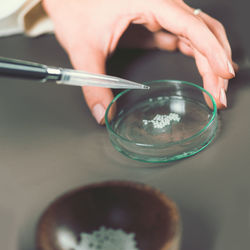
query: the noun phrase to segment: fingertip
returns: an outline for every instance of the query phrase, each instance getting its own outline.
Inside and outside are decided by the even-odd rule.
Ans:
[[[222,110],[227,108],[227,103],[226,105],[220,102],[222,101],[219,100],[214,100],[216,101],[216,105],[218,110]]]
[[[228,90],[228,86],[229,80],[227,79],[223,79],[224,85],[224,90],[227,91]]]
[[[216,61],[216,56],[212,61],[210,60],[209,62],[210,66],[215,74],[221,78],[226,79],[230,79],[235,77],[235,71],[233,65],[231,61],[228,60],[227,59],[225,63],[221,61],[217,60]]]
[[[212,95],[214,99],[216,106],[218,110],[225,109],[227,108],[227,101],[225,91],[224,94],[221,90],[222,93],[219,94],[219,97],[218,97],[214,95]],[[213,103],[211,99],[208,95],[204,94],[204,97],[206,102],[209,107],[209,108],[213,109],[215,108]]]
[[[232,76],[233,78],[235,75],[235,73],[232,63],[228,61],[227,63],[228,67],[228,70],[229,72]]]
[[[85,99],[86,102],[93,116],[97,122],[98,124],[103,125],[105,124],[105,114],[108,107],[113,98],[113,94],[111,90],[112,89],[97,87],[84,86],[82,89]],[[115,107],[113,104],[108,115],[108,119],[111,120],[115,112]]]
[[[217,109],[223,109],[227,108],[227,104],[226,89],[227,88],[226,84],[227,80],[224,79],[211,74],[207,75],[206,74],[203,78],[204,87],[213,97],[217,107]],[[213,103],[210,97],[206,94],[204,94],[204,97],[206,102],[211,109],[213,109]]]
[[[234,71],[237,73],[239,70],[239,65],[235,62],[233,60],[232,64],[233,64]]]
[[[221,108],[220,106],[221,110],[222,108],[226,108],[227,106],[227,101],[226,94],[224,88],[221,88],[220,91],[220,97],[219,98],[220,102],[221,106],[220,104]]]
[[[96,104],[92,107],[91,112],[93,116],[96,120],[98,124],[103,125],[104,123],[104,119],[106,110],[103,106],[102,104],[98,103]]]

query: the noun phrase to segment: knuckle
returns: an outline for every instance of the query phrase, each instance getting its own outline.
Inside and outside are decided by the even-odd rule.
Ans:
[[[217,20],[213,19],[212,24],[219,32],[225,32],[225,29],[222,23]]]

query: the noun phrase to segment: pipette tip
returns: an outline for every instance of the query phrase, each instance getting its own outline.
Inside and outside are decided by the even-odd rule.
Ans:
[[[127,88],[134,89],[139,89],[143,90],[150,89],[150,87],[146,85],[141,84],[137,84],[135,85],[135,84],[130,86]]]
[[[125,84],[126,86],[127,84],[127,88],[132,89],[149,89],[151,88],[147,85],[146,85],[139,83],[125,80],[124,82],[124,80],[123,81]]]

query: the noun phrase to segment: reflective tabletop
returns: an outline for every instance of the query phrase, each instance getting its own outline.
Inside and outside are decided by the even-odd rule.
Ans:
[[[85,104],[80,87],[60,86],[23,80],[0,78],[0,204],[0,235],[1,249],[16,250],[33,250],[35,242],[35,231],[38,220],[45,208],[56,198],[67,191],[86,184],[108,180],[126,180],[142,182],[157,188],[174,200],[180,209],[183,225],[182,250],[243,250],[249,248],[250,220],[250,128],[250,117],[249,113],[250,101],[250,73],[247,60],[250,56],[250,33],[246,24],[250,22],[249,9],[245,0],[233,1],[220,0],[204,1],[193,0],[188,3],[205,11],[218,19],[225,25],[232,47],[234,60],[243,66],[235,78],[229,82],[228,97],[228,109],[218,112],[219,126],[215,140],[203,151],[187,159],[167,164],[154,164],[138,162],[127,158],[115,150],[111,144],[105,127],[97,124]],[[202,84],[193,59],[176,52],[167,52],[154,50],[118,49],[107,63],[107,70],[109,74],[140,82],[159,79],[177,79]],[[71,67],[68,57],[52,35],[46,35],[33,39],[20,35],[0,39],[0,55],[8,57],[38,62],[53,66]]]

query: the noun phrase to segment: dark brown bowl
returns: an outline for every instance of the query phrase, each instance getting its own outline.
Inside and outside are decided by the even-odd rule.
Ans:
[[[141,250],[175,250],[179,249],[179,244],[181,231],[180,226],[180,217],[176,205],[163,194],[156,190],[146,185],[137,183],[121,181],[110,181],[90,185],[79,188],[63,195],[56,200],[49,206],[41,217],[37,228],[36,241],[37,250],[68,250],[72,249],[67,245],[67,240],[60,240],[60,233],[67,232],[67,237],[71,237],[71,241],[78,242],[80,233],[90,233],[98,229],[102,226],[114,229],[121,229],[127,233],[134,233],[137,244],[137,248]]]

